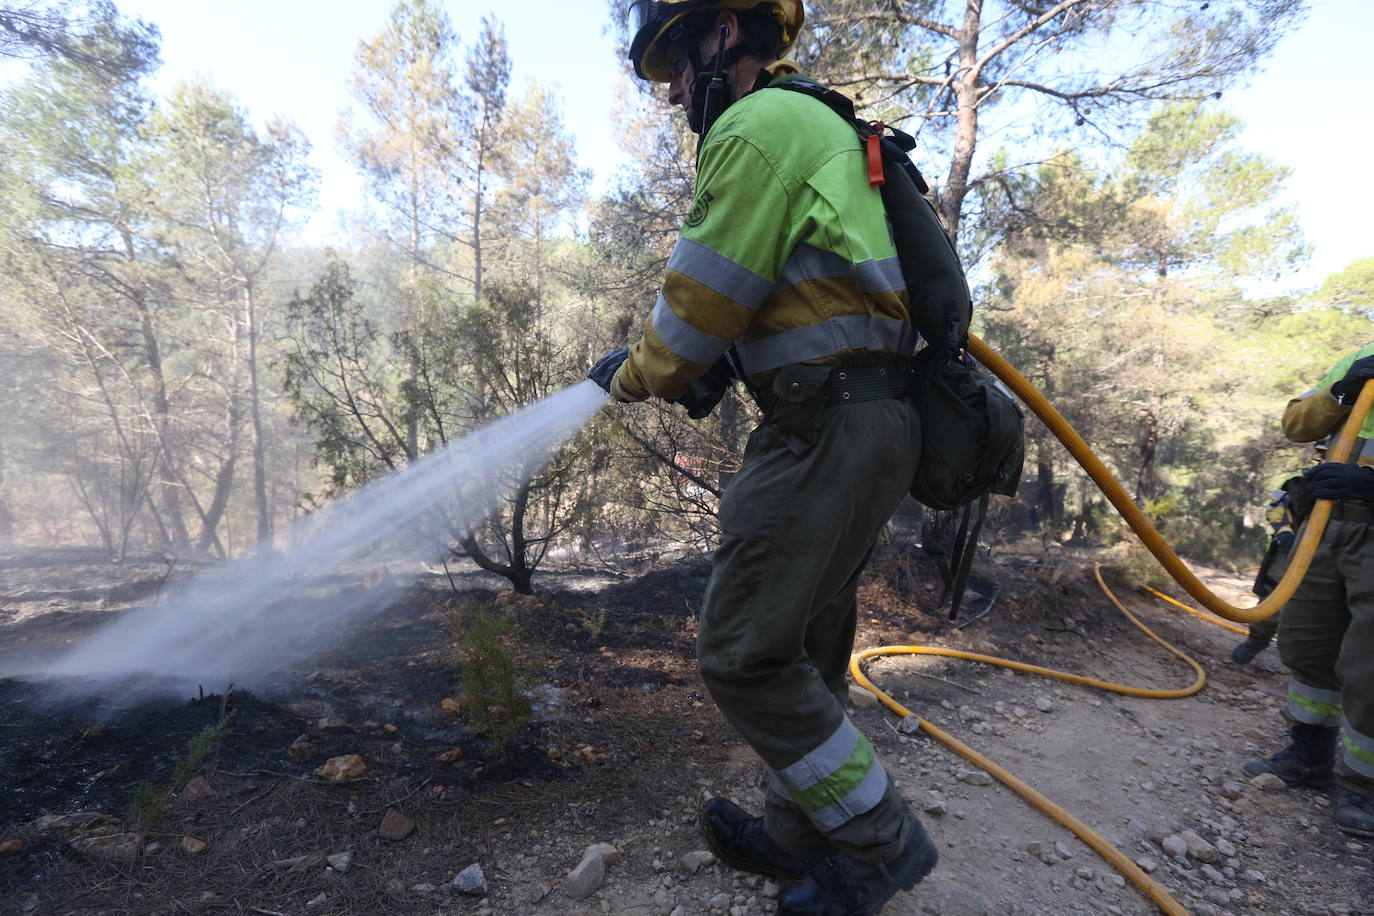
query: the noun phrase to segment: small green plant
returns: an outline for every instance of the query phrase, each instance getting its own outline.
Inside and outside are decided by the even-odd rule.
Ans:
[[[162,788],[146,783],[139,786],[131,802],[131,819],[138,829],[145,830],[154,828],[166,817],[172,796],[183,790],[195,774],[218,749],[220,744],[232,725],[233,713],[223,713],[217,722],[202,729],[189,740],[185,752],[174,755],[174,764],[170,785]]]
[[[604,629],[606,618],[606,611],[603,607],[593,611],[585,610],[581,611],[581,624],[584,630],[594,639],[598,639]]]
[[[489,600],[470,598],[448,614],[447,625],[453,644],[453,664],[458,668],[462,686],[463,704],[474,726],[485,731],[502,746],[512,739],[532,710],[527,693],[530,683],[529,674],[521,668],[525,635],[510,617],[493,607]]]
[[[1142,588],[1147,586],[1157,589],[1165,589],[1170,582],[1170,578],[1153,555],[1139,542],[1133,539],[1111,550],[1112,562],[1120,571],[1123,578],[1133,586]]]
[[[131,821],[138,830],[149,830],[157,826],[165,818],[169,805],[171,793],[169,789],[161,788],[145,783],[138,787],[131,803]]]
[[[233,713],[223,714],[215,724],[207,726],[189,740],[184,754],[177,755],[172,778],[172,791],[180,792],[190,780],[196,771],[201,768],[212,753],[216,753],[223,738],[228,732],[232,723]]]

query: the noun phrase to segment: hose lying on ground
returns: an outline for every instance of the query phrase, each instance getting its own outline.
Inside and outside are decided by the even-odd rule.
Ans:
[[[850,669],[855,681],[874,694],[889,709],[907,721],[916,718],[919,729],[991,775],[1038,809],[1069,830],[1132,881],[1166,913],[1176,916],[1185,916],[1189,912],[1156,881],[1122,852],[1070,813],[987,757],[926,720],[920,718],[875,685],[862,670],[863,663],[871,658],[893,655],[934,655],[979,662],[1093,687],[1125,695],[1152,698],[1179,698],[1196,694],[1206,683],[1206,674],[1198,662],[1154,633],[1126,608],[1105,584],[1099,564],[1094,572],[1099,585],[1110,600],[1132,623],[1157,643],[1191,667],[1195,674],[1193,682],[1186,687],[1170,689],[1145,688],[1113,683],[1058,670],[960,650],[914,645],[877,647],[861,650],[852,658]]]
[[[1331,500],[1317,500],[1282,578],[1270,594],[1251,608],[1230,605],[1208,589],[1171,549],[1102,462],[1058,411],[1011,365],[976,336],[970,335],[969,353],[995,375],[1040,418],[1072,454],[1163,567],[1199,604],[1228,621],[1251,623],[1273,615],[1289,600],[1309,567],[1332,511]],[[1196,661],[1155,634],[1128,611],[1106,585],[1099,565],[1094,571],[1099,585],[1116,607],[1153,640],[1187,663],[1197,674],[1188,687],[1164,690],[1115,684],[1066,672],[958,650],[919,646],[891,646],[861,650],[851,660],[851,672],[858,683],[875,694],[884,705],[907,721],[915,718],[920,729],[982,769],[1076,835],[1131,880],[1168,915],[1187,916],[1188,911],[1141,868],[1080,820],[985,756],[912,712],[875,686],[861,670],[866,659],[887,655],[910,654],[938,655],[996,665],[1133,696],[1176,699],[1197,693],[1205,684],[1206,674]],[[1361,427],[1374,402],[1374,385],[1365,384],[1335,444],[1328,452],[1328,461],[1343,462],[1349,458]],[[1151,588],[1152,593],[1193,613],[1200,613]],[[1198,614],[1213,623],[1238,632],[1245,630]]]

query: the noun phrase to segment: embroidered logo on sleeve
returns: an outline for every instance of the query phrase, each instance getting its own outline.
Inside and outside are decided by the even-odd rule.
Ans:
[[[702,224],[708,216],[709,206],[714,197],[709,191],[703,190],[696,198],[685,220],[685,226],[694,228]]]

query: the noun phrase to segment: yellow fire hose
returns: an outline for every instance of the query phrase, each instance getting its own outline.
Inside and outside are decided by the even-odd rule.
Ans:
[[[921,646],[889,646],[863,649],[852,658],[850,669],[855,681],[874,694],[889,709],[904,719],[915,714],[872,683],[862,670],[862,664],[870,658],[889,655],[934,655],[979,662],[1093,687],[1120,694],[1151,698],[1181,698],[1197,693],[1206,683],[1206,674],[1198,662],[1154,633],[1127,609],[1105,584],[1099,564],[1094,570],[1098,583],[1112,603],[1137,627],[1153,640],[1192,668],[1195,674],[1195,680],[1186,687],[1175,689],[1151,689],[1113,683],[1058,670],[960,650]],[[1187,916],[1188,911],[1169,894],[1166,889],[1109,842],[1063,808],[987,757],[921,717],[918,721],[921,730],[986,772],[1071,832],[1115,867],[1156,903],[1163,912],[1176,916]]]
[[[1287,570],[1271,593],[1253,607],[1243,608],[1229,604],[1210,591],[1174,553],[1106,467],[1062,416],[1015,368],[978,338],[970,334],[970,354],[1006,384],[1047,426],[1066,447],[1164,568],[1190,595],[1208,610],[1230,621],[1247,624],[1270,617],[1287,602],[1306,573],[1331,513],[1331,500],[1317,500],[1298,541]],[[1327,453],[1330,462],[1344,462],[1350,457],[1356,438],[1374,399],[1374,383],[1363,387],[1334,447]]]
[[[1333,509],[1331,500],[1317,500],[1284,575],[1272,593],[1250,609],[1231,605],[1210,591],[1180,560],[1102,462],[1064,418],[1015,368],[978,338],[970,334],[970,353],[1014,392],[1064,444],[1163,567],[1200,604],[1225,620],[1249,623],[1269,617],[1289,601],[1309,566]],[[859,651],[851,661],[850,671],[858,683],[876,695],[887,708],[905,719],[915,715],[872,683],[863,672],[862,663],[873,657],[903,654],[935,655],[990,664],[1133,696],[1157,698],[1181,698],[1197,693],[1205,685],[1205,672],[1196,661],[1158,636],[1127,610],[1106,585],[1099,565],[1095,569],[1096,581],[1114,605],[1153,640],[1189,665],[1196,674],[1194,682],[1185,688],[1166,690],[1132,687],[1047,668],[964,651],[921,646],[886,646]],[[1168,915],[1187,916],[1188,911],[1134,862],[1071,814],[999,765],[926,720],[918,719],[919,729],[975,764],[1066,828],[1120,870]],[[1365,384],[1328,458],[1332,462],[1348,460],[1363,422],[1374,402],[1374,384]],[[1152,593],[1215,624],[1240,633],[1244,629],[1213,619],[1151,588]]]

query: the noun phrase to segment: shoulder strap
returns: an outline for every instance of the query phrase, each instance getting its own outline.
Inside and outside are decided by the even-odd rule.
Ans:
[[[977,509],[970,527],[970,518],[973,512],[973,503],[965,505],[954,549],[954,566],[955,570],[953,582],[948,588],[951,599],[950,620],[957,619],[969,578],[981,528],[986,516],[989,502],[989,494],[985,491],[978,501]]]
[[[775,81],[765,88],[782,89],[803,93],[821,101],[833,110],[836,114],[852,122],[857,120],[853,102],[847,96],[804,77],[786,77]]]

